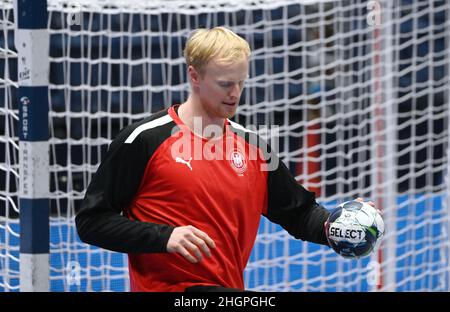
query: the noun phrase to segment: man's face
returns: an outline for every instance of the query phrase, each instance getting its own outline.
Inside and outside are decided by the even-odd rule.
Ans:
[[[203,68],[203,73],[198,75],[196,81],[192,82],[197,91],[203,108],[211,118],[229,118],[233,117],[236,111],[246,78],[248,77],[248,60],[244,55],[242,58],[232,63],[224,63],[219,60],[213,59]]]

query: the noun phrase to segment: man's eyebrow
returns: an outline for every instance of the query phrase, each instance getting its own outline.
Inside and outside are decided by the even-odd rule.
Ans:
[[[236,80],[230,79],[224,79],[218,78],[217,81],[222,82],[233,82]],[[243,78],[237,81],[240,81],[238,82],[243,81],[249,78],[249,76],[248,76],[244,78]]]

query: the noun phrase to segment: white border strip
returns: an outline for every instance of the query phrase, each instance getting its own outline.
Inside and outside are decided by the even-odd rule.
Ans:
[[[170,122],[174,119],[168,114],[164,116],[141,125],[134,130],[126,140],[125,143],[128,144],[132,143],[141,132],[157,127],[161,126]]]

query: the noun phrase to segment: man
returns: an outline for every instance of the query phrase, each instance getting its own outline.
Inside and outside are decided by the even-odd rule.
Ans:
[[[191,87],[191,92],[186,102],[168,109],[127,127],[116,137],[89,186],[80,212],[75,219],[79,235],[84,242],[108,249],[129,254],[131,291],[244,290],[243,273],[255,240],[261,215],[280,225],[296,238],[328,246],[323,226],[329,213],[316,202],[314,195],[299,185],[286,167],[269,148],[251,132],[229,120],[235,114],[248,72],[250,49],[247,42],[225,27],[194,31],[186,44],[185,55]]]

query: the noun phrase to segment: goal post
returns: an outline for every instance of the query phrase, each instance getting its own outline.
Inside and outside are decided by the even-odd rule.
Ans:
[[[392,87],[394,81],[392,57],[392,38],[394,23],[389,22],[392,18],[392,6],[387,4],[382,6],[380,1],[367,1],[368,22],[373,28],[373,117],[373,132],[372,163],[375,170],[371,170],[373,174],[371,181],[373,187],[372,196],[375,205],[382,213],[387,231],[383,239],[383,247],[372,255],[372,261],[377,262],[379,266],[378,277],[373,290],[395,291],[395,271],[389,269],[388,264],[395,260],[396,236],[397,227],[395,210],[390,208],[396,206],[396,198],[397,190],[392,186],[395,181],[395,167],[396,124],[397,106],[395,102],[395,94]]]
[[[123,127],[188,98],[189,87],[182,50],[189,34],[198,27],[227,26],[247,40],[251,46],[250,73],[234,121],[247,126],[278,125],[279,155],[300,182],[316,192],[321,203],[330,209],[343,201],[359,197],[374,201],[383,211],[387,234],[379,253],[362,260],[348,260],[341,258],[328,248],[293,239],[278,226],[263,218],[252,254],[244,275],[246,289],[263,291],[450,291],[449,198],[450,39],[450,2],[443,0],[299,0],[217,0],[154,0],[47,0],[46,17],[39,21],[40,35],[32,37],[47,48],[26,56],[20,42],[33,46],[35,41],[25,39],[12,0],[1,0],[0,72],[0,147],[0,290],[11,291],[24,290],[19,270],[27,252],[20,242],[32,242],[18,219],[27,219],[24,199],[36,200],[32,212],[41,211],[41,234],[49,233],[46,247],[40,239],[39,254],[49,258],[50,267],[40,280],[50,282],[42,287],[55,291],[129,291],[127,256],[81,243],[74,226],[74,217],[80,206],[85,190],[112,140]],[[49,131],[36,137],[39,147],[24,138],[24,106],[45,105],[38,113],[46,116],[38,127]],[[25,153],[36,152],[42,162],[24,177]],[[29,59],[39,78],[28,78],[22,55]],[[27,192],[23,187],[26,180],[38,176],[34,191]],[[37,86],[42,95],[21,93]],[[49,75],[45,79],[46,59]],[[48,217],[49,229],[43,225]],[[33,0],[33,6],[43,3]]]
[[[48,104],[49,50],[49,36],[47,28],[47,0],[15,0],[15,20],[17,21],[15,33],[15,45],[17,49],[18,63],[18,93],[19,107],[19,202],[20,228],[20,291],[49,291],[50,282],[49,235],[49,157]]]

